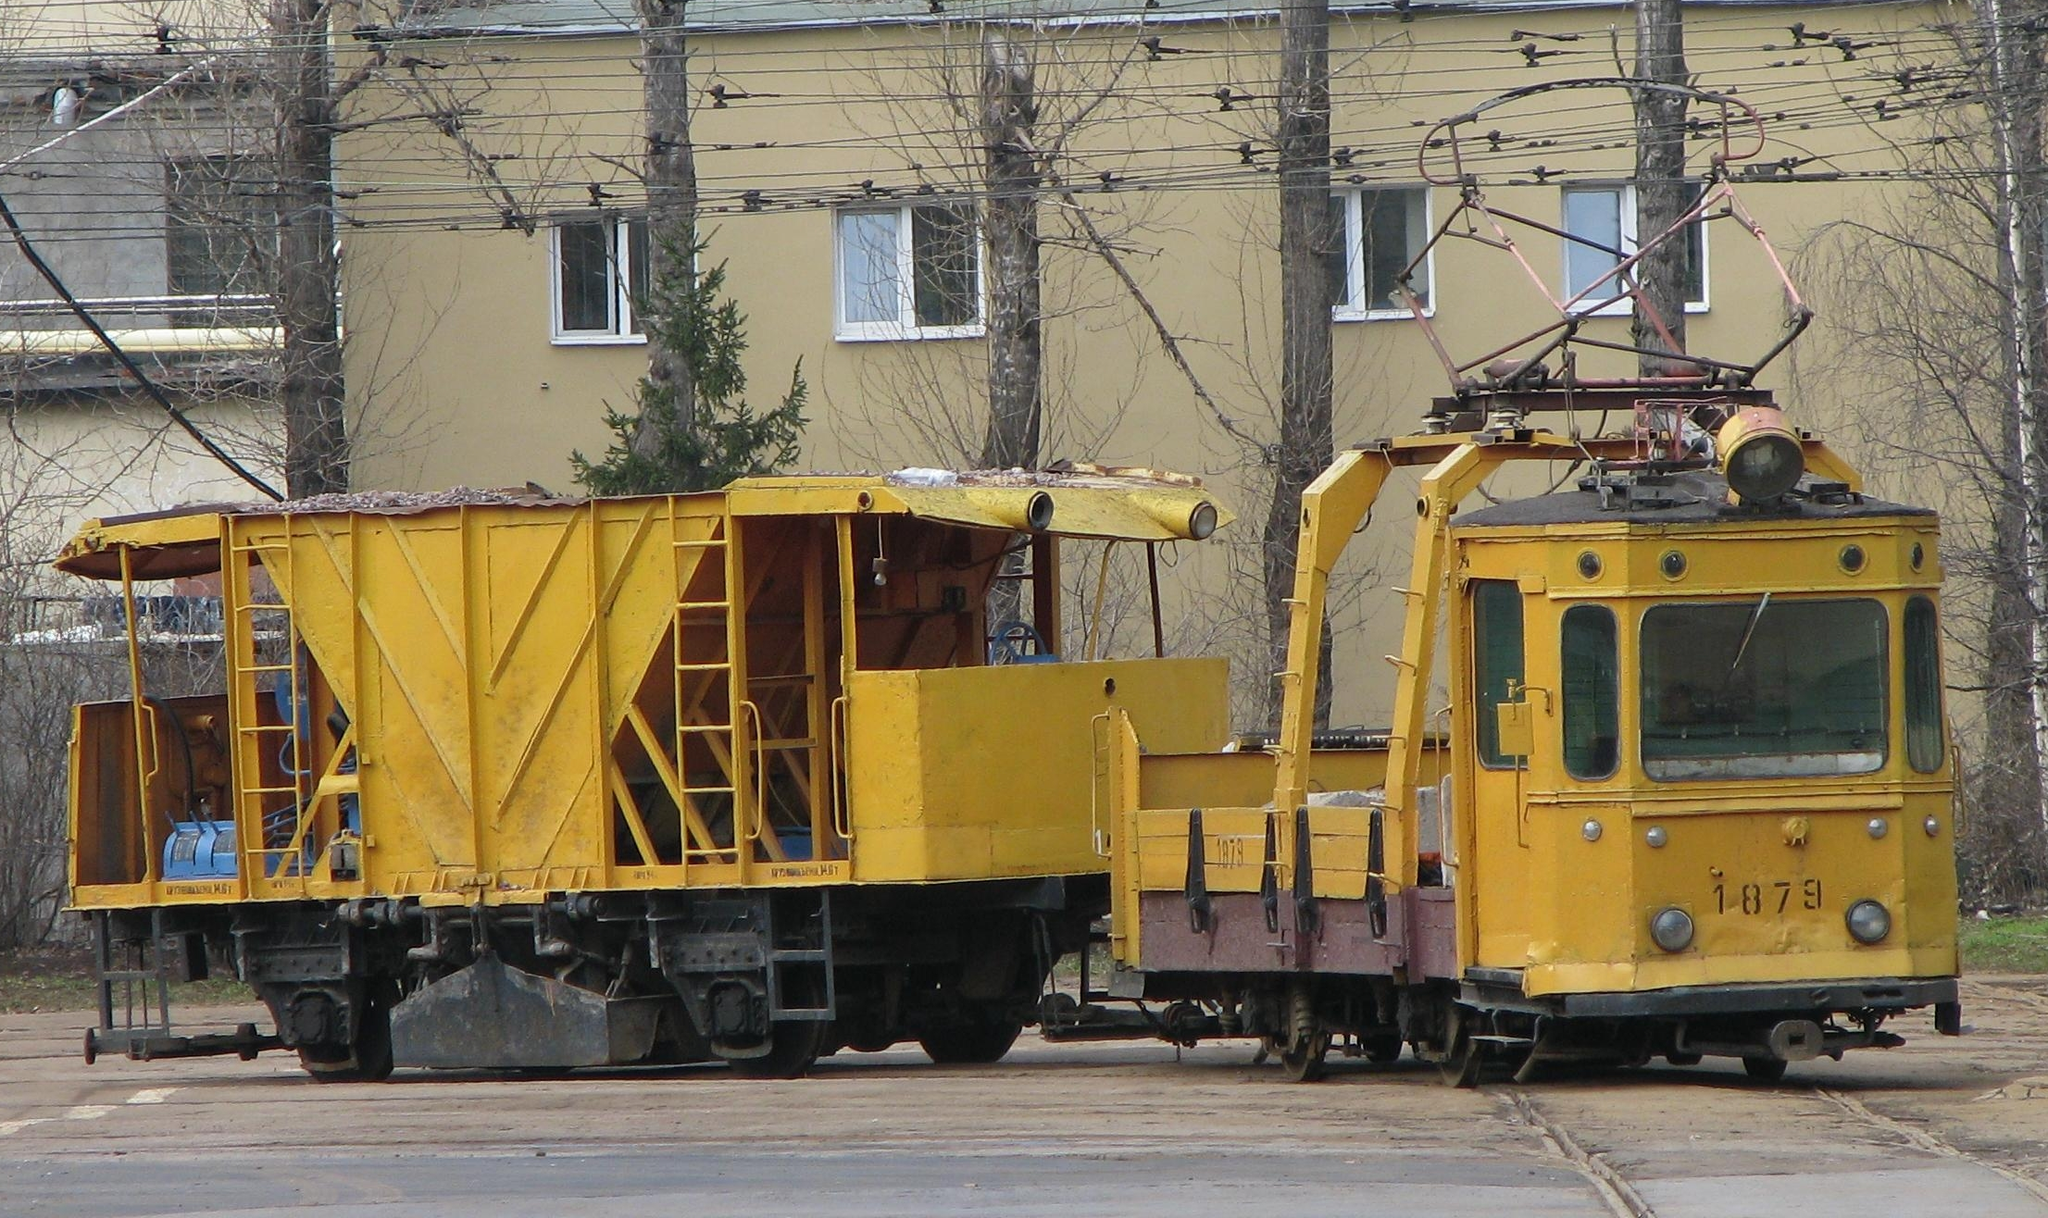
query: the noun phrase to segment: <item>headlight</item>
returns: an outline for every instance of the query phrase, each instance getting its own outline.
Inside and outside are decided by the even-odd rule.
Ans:
[[[1877,901],[1868,899],[1858,901],[1851,905],[1846,914],[1846,923],[1850,934],[1859,942],[1865,944],[1875,944],[1884,940],[1889,934],[1891,927],[1891,916],[1886,908]]]
[[[1204,540],[1213,534],[1218,524],[1218,513],[1213,504],[1203,501],[1195,506],[1190,512],[1187,525],[1187,533],[1190,538],[1197,541]]]
[[[1692,943],[1695,928],[1693,920],[1687,912],[1677,907],[1666,907],[1652,916],[1650,926],[1653,941],[1662,949],[1671,952],[1682,951]]]
[[[1732,490],[1747,503],[1769,503],[1791,490],[1804,472],[1803,453],[1797,434],[1784,424],[1780,411],[1769,407],[1748,407],[1731,416],[1721,427],[1716,439],[1724,476]]]

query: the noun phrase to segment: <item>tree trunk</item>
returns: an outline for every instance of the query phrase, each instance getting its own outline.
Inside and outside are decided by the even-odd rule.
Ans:
[[[1661,90],[1640,90],[1632,94],[1636,121],[1636,233],[1644,246],[1675,223],[1690,206],[1690,192],[1685,173],[1685,127],[1688,98]],[[1632,342],[1647,354],[1639,356],[1639,372],[1646,377],[1696,373],[1697,366],[1665,357],[1686,351],[1686,311],[1685,239],[1676,237],[1648,251],[1637,265],[1643,299],[1634,310]],[[1679,0],[1636,0],[1637,79],[1654,84],[1685,85],[1689,76],[1683,55],[1683,29]],[[1667,342],[1653,322],[1650,310],[1664,323],[1671,341]]]
[[[646,147],[643,173],[648,213],[648,284],[632,285],[644,299],[650,286],[669,282],[672,276],[694,274],[690,261],[696,240],[697,185],[690,131],[690,95],[684,27],[686,0],[634,0],[641,28],[646,130]],[[673,390],[673,426],[688,428],[695,420],[695,387],[693,374],[682,354],[666,348],[649,316],[639,317],[639,328],[648,338],[648,382],[658,389]],[[661,435],[652,411],[643,409],[628,445],[634,455],[651,460],[657,456]],[[628,253],[620,249],[616,256],[623,261]]]
[[[982,82],[982,137],[985,149],[985,224],[989,254],[988,384],[989,422],[980,464],[987,468],[1035,467],[1038,463],[1042,421],[1039,245],[1036,194],[1038,177],[1031,147],[1031,127],[1035,118],[1034,73],[1029,46],[993,29],[985,34]]]
[[[1328,464],[1333,454],[1331,316],[1333,301],[1325,260],[1335,241],[1329,216],[1330,188],[1329,0],[1282,0],[1280,11],[1281,68],[1277,116],[1282,322],[1280,437],[1275,459],[1275,482],[1264,534],[1264,570],[1269,650],[1274,674],[1286,668],[1288,597],[1292,596],[1302,491]],[[1321,632],[1315,723],[1327,727],[1332,694],[1330,675],[1331,642],[1327,619]],[[1268,685],[1268,719],[1277,725],[1282,687],[1276,680]]]
[[[338,267],[334,249],[333,140],[332,82],[326,0],[275,0],[270,16],[279,54],[279,249],[275,290],[283,342],[280,395],[285,427],[285,469],[288,495],[299,497],[347,490],[349,479],[349,445],[344,416],[343,370],[338,311]]]
[[[2004,278],[2011,373],[2009,447],[2017,478],[2017,530],[2022,558],[2019,601],[2025,605],[2027,717],[2032,734],[2030,799],[2036,836],[2048,829],[2048,709],[2048,388],[2039,377],[2048,348],[2042,325],[2048,317],[2048,251],[2044,251],[2043,224],[2048,221],[2048,158],[2043,149],[2042,69],[2037,38],[2029,22],[2040,15],[2038,4],[1991,2],[1988,6],[1996,134],[2001,173],[1999,202],[2006,233]],[[2003,674],[1993,673],[1995,687]]]
[[[1036,118],[1034,69],[1029,44],[992,28],[984,33],[981,134],[984,150],[984,219],[989,256],[988,379],[989,420],[979,464],[988,469],[1034,468],[1039,464],[1042,423],[1040,258],[1036,193],[1039,180],[1032,148],[1032,125]],[[1024,617],[1023,593],[1016,578],[998,579],[989,589],[988,620],[997,629]],[[1014,576],[1026,569],[1022,552],[1005,560],[1003,573]],[[1045,646],[1058,650],[1062,641],[1047,637]],[[1049,623],[1034,623],[1044,632]]]

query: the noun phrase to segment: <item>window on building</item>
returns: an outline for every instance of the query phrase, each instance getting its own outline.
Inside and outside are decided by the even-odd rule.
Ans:
[[[1423,187],[1382,187],[1335,191],[1331,197],[1332,246],[1327,256],[1335,319],[1344,320],[1412,317],[1398,287],[1398,277],[1422,251],[1431,233],[1429,194]],[[1429,257],[1418,266],[1410,287],[1426,310],[1433,308],[1433,257]]]
[[[1564,243],[1565,299],[1577,297],[1638,249],[1636,190],[1631,184],[1566,187],[1563,192],[1563,227],[1568,236]],[[1687,228],[1684,238],[1687,311],[1706,311],[1708,300],[1706,225],[1697,221]],[[1611,302],[1600,311],[1626,315],[1631,308],[1616,281],[1610,281],[1584,304],[1606,299]]]
[[[560,222],[552,228],[554,285],[552,312],[552,338],[559,345],[645,341],[635,328],[634,295],[644,286],[648,273],[648,233],[645,218],[604,217],[596,220]]]
[[[1561,640],[1563,758],[1567,772],[1575,779],[1594,781],[1612,776],[1618,765],[1618,702],[1617,627],[1614,612],[1603,605],[1577,605],[1569,607],[1562,617]]]
[[[1474,685],[1477,698],[1477,729],[1479,761],[1488,768],[1510,768],[1516,760],[1502,751],[1496,707],[1512,699],[1510,690],[1519,688],[1524,678],[1523,613],[1522,596],[1514,580],[1477,580],[1471,586]]]
[[[837,335],[842,339],[892,339],[965,337],[982,334],[982,302],[979,239],[971,207],[942,204],[922,204],[898,207],[847,209],[836,213],[837,275]]]
[[[275,242],[275,217],[256,157],[210,156],[172,160],[165,164],[165,290],[167,296],[196,298],[190,307],[170,311],[172,325],[198,327],[232,324],[245,319],[250,309],[219,298],[267,293],[262,253]]]

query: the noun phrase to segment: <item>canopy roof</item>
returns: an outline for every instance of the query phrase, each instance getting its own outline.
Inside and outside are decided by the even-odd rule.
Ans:
[[[710,495],[724,495],[734,516],[772,516],[860,514],[904,515],[972,527],[1031,531],[1030,518],[1051,504],[1051,520],[1041,531],[1057,535],[1136,541],[1195,539],[1195,514],[1205,506],[1215,512],[1214,528],[1234,520],[1192,477],[1155,471],[1073,466],[1051,471],[968,471],[908,470],[888,475],[799,475],[746,478]],[[482,506],[571,511],[586,500],[551,496],[536,488],[501,491],[457,489],[433,493],[383,492],[329,495],[279,503],[189,505],[157,512],[103,518],[88,522],[61,552],[53,565],[69,573],[105,580],[120,580],[124,551],[136,580],[157,580],[219,571],[222,521],[227,516],[285,516],[330,513],[413,516]]]

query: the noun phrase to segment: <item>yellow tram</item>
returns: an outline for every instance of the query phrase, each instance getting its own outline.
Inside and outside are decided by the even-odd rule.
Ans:
[[[1163,1020],[1171,1037],[1263,1036],[1296,1078],[1315,1078],[1331,1049],[1387,1061],[1408,1045],[1466,1086],[1493,1060],[1524,1074],[1546,1062],[1741,1059],[1752,1076],[1775,1080],[1790,1062],[1900,1042],[1882,1024],[1928,1006],[1941,1033],[1958,1032],[1952,749],[1946,737],[1940,657],[1938,526],[1931,511],[1866,498],[1856,473],[1819,441],[1787,429],[1762,390],[1580,386],[1576,407],[1633,412],[1632,434],[1584,441],[1533,427],[1531,413],[1560,405],[1557,393],[1497,389],[1460,402],[1467,425],[1363,445],[1343,455],[1305,494],[1282,730],[1267,752],[1178,755],[1137,711],[1119,712],[1113,824],[1114,991],[1175,1001]],[[1420,471],[1401,651],[1392,656],[1393,726],[1365,749],[1318,748],[1311,722],[1325,582],[1347,539],[1401,469]],[[1460,511],[1491,474],[1515,466],[1562,470],[1577,464],[1552,492]],[[1700,417],[1719,422],[1712,459],[1687,431]]]

